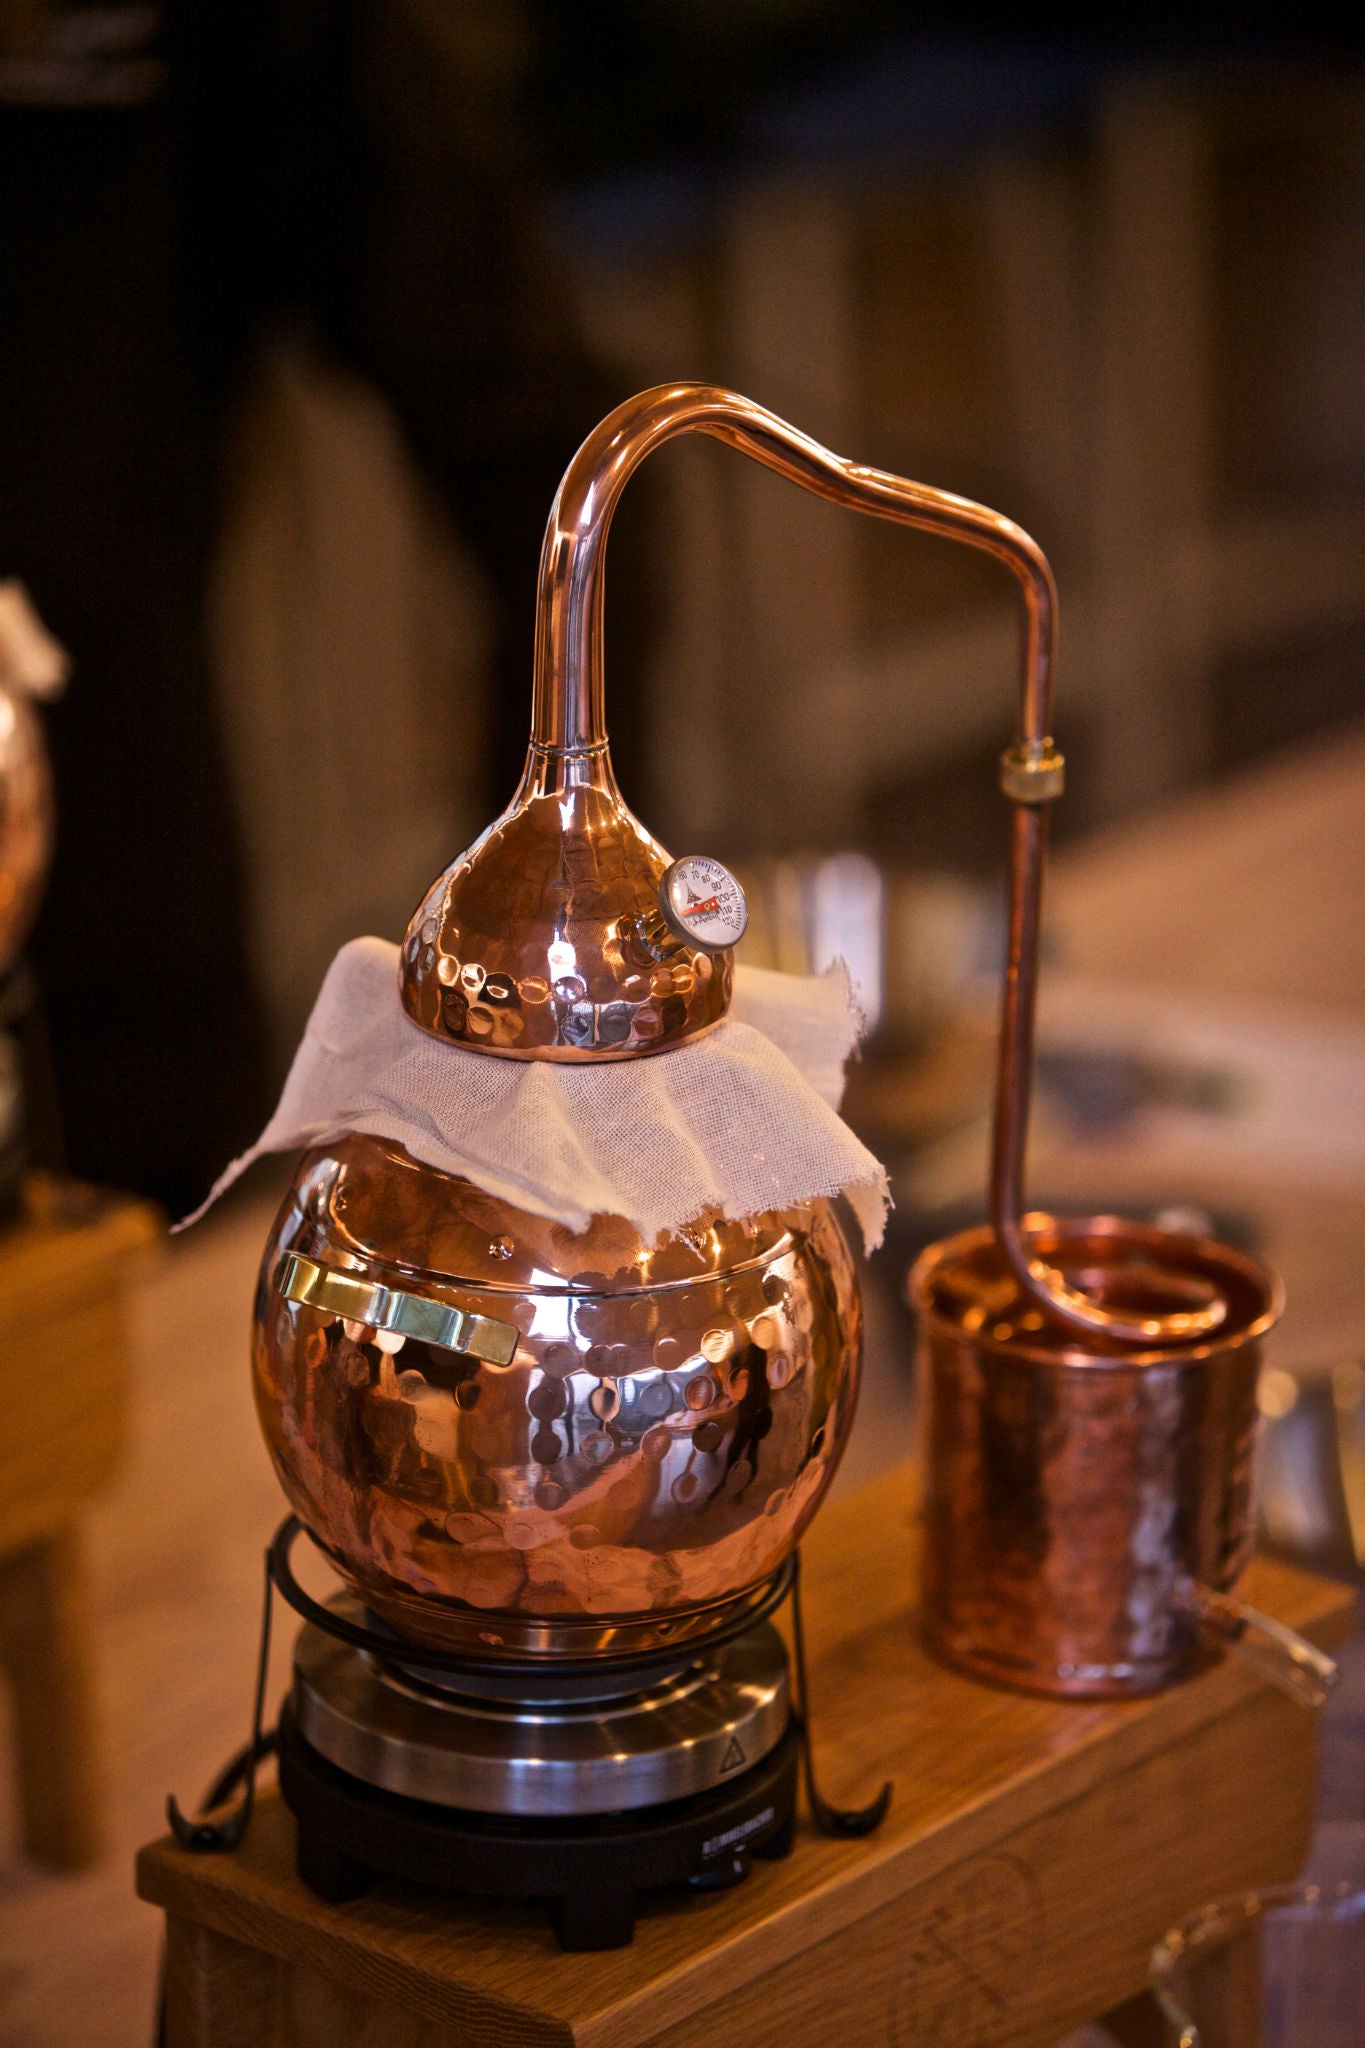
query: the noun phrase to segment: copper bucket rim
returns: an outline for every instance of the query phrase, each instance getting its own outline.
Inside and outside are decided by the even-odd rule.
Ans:
[[[1216,1273],[1234,1270],[1258,1291],[1264,1306],[1245,1323],[1226,1324],[1195,1342],[1109,1352],[1088,1349],[1079,1343],[1060,1349],[1037,1346],[1013,1337],[997,1340],[987,1327],[971,1331],[936,1307],[929,1292],[933,1276],[951,1259],[991,1247],[1000,1257],[1003,1273],[1010,1270],[993,1223],[984,1222],[928,1244],[915,1260],[906,1282],[906,1298],[918,1318],[1000,1358],[1021,1361],[1054,1370],[1061,1367],[1089,1372],[1200,1364],[1258,1341],[1280,1320],[1286,1297],[1279,1275],[1260,1258],[1217,1239],[1171,1231],[1106,1212],[1085,1216],[1059,1216],[1047,1211],[1031,1211],[1021,1218],[1021,1228],[1030,1238],[1074,1235],[1127,1240],[1134,1248],[1158,1255],[1178,1245],[1186,1260],[1202,1260]],[[1045,1246],[1038,1247],[1050,1258],[1057,1254]]]

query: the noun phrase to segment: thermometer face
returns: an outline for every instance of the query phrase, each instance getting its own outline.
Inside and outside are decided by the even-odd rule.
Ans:
[[[688,856],[674,862],[663,875],[659,890],[661,909],[671,930],[689,945],[711,954],[733,947],[743,935],[747,924],[747,904],[740,883],[718,860],[705,856]]]

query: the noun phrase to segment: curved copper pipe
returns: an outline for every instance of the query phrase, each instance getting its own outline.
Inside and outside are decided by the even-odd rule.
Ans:
[[[691,430],[711,435],[826,500],[903,524],[966,541],[1006,562],[1018,580],[1025,604],[1026,632],[1022,677],[1021,728],[1026,739],[1047,738],[1056,611],[1055,586],[1044,554],[1024,531],[1001,515],[961,497],[842,459],[750,400],[715,386],[688,383],[658,387],[624,402],[589,435],[565,472],[549,518],[540,563],[533,694],[532,745],[545,752],[582,752],[605,745],[602,614],[602,564],[609,525],[625,484],[645,457],[669,440]]]
[[[1023,609],[1018,746],[1005,756],[1005,780],[1029,793],[1013,797],[1009,939],[996,1089],[991,1184],[991,1219],[1018,1284],[1042,1310],[1069,1329],[1142,1345],[1188,1339],[1216,1326],[1226,1311],[1218,1297],[1193,1311],[1137,1318],[1103,1308],[1067,1285],[1062,1275],[1031,1255],[1020,1224],[1032,1068],[1041,903],[1046,854],[1046,804],[1060,789],[1061,763],[1051,744],[1050,722],[1057,630],[1056,587],[1045,555],[1027,533],[1003,516],[966,498],[846,461],[758,405],[718,386],[683,383],[656,387],[623,403],[593,431],[570,463],[551,509],[540,562],[529,777],[543,772],[548,760],[596,755],[587,772],[607,772],[603,671],[603,559],[611,518],[627,481],[648,453],[684,432],[707,433],[826,500],[917,529],[956,538],[1003,561],[1013,574]]]

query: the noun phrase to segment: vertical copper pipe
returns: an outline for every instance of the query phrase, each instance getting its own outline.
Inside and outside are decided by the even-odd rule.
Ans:
[[[991,1221],[1011,1271],[1026,1295],[1050,1317],[1074,1333],[1097,1335],[1145,1347],[1183,1342],[1207,1335],[1224,1321],[1227,1305],[1214,1287],[1200,1306],[1136,1316],[1100,1306],[1083,1293],[1068,1286],[1061,1272],[1031,1252],[1019,1222],[1025,1207],[1024,1179],[1031,1092],[1041,916],[1048,833],[1047,805],[1017,801],[1012,805],[1007,963],[1003,997],[992,1146]]]
[[[578,761],[592,778],[609,776],[603,678],[603,558],[611,519],[627,481],[648,453],[685,431],[705,432],[832,503],[958,540],[1002,560],[1015,578],[1023,612],[1018,743],[1002,759],[1002,785],[1013,803],[1009,943],[995,1099],[991,1215],[1002,1248],[1019,1285],[1043,1311],[1064,1327],[1146,1346],[1188,1339],[1216,1326],[1225,1312],[1218,1297],[1190,1312],[1137,1318],[1101,1306],[1067,1285],[1062,1275],[1031,1255],[1020,1226],[1032,1063],[1040,917],[1046,852],[1046,806],[1061,792],[1063,765],[1049,732],[1057,627],[1056,591],[1047,558],[1029,535],[1007,518],[978,503],[840,458],[760,406],[718,386],[684,383],[654,388],[623,403],[589,435],[565,473],[548,521],[540,564],[531,740],[523,794],[542,781],[549,764]]]

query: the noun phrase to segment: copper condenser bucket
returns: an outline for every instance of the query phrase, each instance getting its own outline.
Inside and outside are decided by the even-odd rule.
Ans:
[[[931,1645],[945,1660],[994,1680],[1051,1694],[1104,1697],[1151,1692],[1185,1675],[1208,1657],[1211,1633],[1222,1634],[1228,1597],[1250,1554],[1254,1530],[1253,1473],[1261,1340],[1281,1311],[1279,1284],[1260,1263],[1222,1244],[1167,1233],[1111,1217],[1059,1222],[1033,1215],[1026,1223],[1034,1249],[1094,1299],[1159,1316],[1216,1291],[1227,1307],[1216,1335],[1138,1349],[1096,1336],[1083,1343],[1022,1296],[990,1227],[965,1232],[926,1251],[911,1274],[911,1291],[920,1326],[920,1384],[926,1480],[923,1617]]]
[[[1227,1246],[1106,1216],[1071,1222],[1024,1212],[1023,1169],[1027,1136],[1048,808],[1063,792],[1064,762],[1050,735],[1056,639],[1056,594],[1043,560],[1016,562],[1025,620],[1020,740],[1003,755],[1000,785],[1012,805],[1009,925],[994,1116],[989,1225],[928,1247],[910,1275],[910,1299],[919,1319],[925,1491],[924,1626],[929,1646],[946,1660],[992,1680],[1045,1694],[1102,1698],[1150,1692],[1182,1677],[1217,1649],[1231,1647],[1294,1695],[1319,1705],[1336,1674],[1333,1662],[1283,1625],[1240,1604],[1232,1591],[1251,1550],[1259,1345],[1281,1310],[1279,1282],[1255,1261]]]

